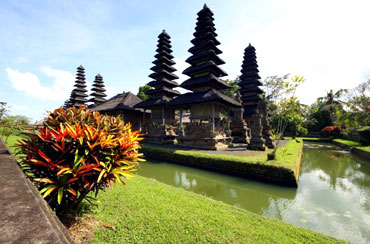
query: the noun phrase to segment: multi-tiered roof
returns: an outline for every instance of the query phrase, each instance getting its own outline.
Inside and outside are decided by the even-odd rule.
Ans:
[[[175,105],[185,105],[189,104],[209,102],[218,100],[220,102],[230,105],[238,106],[240,104],[228,97],[220,93],[219,90],[230,88],[230,84],[219,78],[227,75],[227,73],[217,66],[226,63],[217,56],[223,52],[216,47],[221,43],[216,39],[217,35],[214,23],[213,13],[205,4],[203,8],[200,12],[199,10],[194,36],[191,42],[194,46],[188,50],[192,55],[185,61],[191,65],[191,66],[184,70],[183,74],[191,77],[182,83],[181,87],[192,91],[192,93],[187,93],[174,99],[170,104]]]
[[[241,82],[239,82],[241,98],[243,104],[244,110],[244,116],[248,116],[256,113],[258,101],[262,99],[259,95],[264,92],[258,87],[263,85],[261,84],[260,79],[256,55],[256,50],[250,43],[249,46],[245,49],[244,54],[244,58],[241,71],[242,75],[240,77]]]
[[[86,105],[87,100],[86,97],[88,97],[87,90],[86,90],[85,71],[84,67],[81,65],[77,68],[77,72],[76,79],[74,87],[75,87],[72,92],[70,100],[72,106],[77,106]]]
[[[153,61],[154,66],[150,69],[154,72],[148,76],[154,80],[148,83],[148,85],[154,88],[146,92],[146,94],[151,96],[152,98],[139,103],[136,107],[145,108],[149,108],[155,106],[167,104],[174,97],[180,94],[179,92],[172,89],[179,86],[174,80],[179,78],[173,73],[177,70],[172,66],[176,63],[172,59],[174,58],[172,54],[170,37],[164,29],[158,37],[158,45],[156,50],[157,54],[154,56],[157,60]]]
[[[96,106],[106,101],[105,97],[108,96],[105,94],[105,90],[106,91],[104,87],[103,77],[99,74],[95,76],[94,84],[91,86],[93,86],[91,96],[92,97],[89,101],[93,103],[94,106]]]

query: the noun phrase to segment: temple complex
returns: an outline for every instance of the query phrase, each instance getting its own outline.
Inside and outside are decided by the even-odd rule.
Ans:
[[[263,85],[261,84],[260,79],[256,56],[255,48],[250,44],[245,50],[244,53],[244,57],[241,71],[242,75],[240,76],[241,82],[239,82],[240,89],[239,90],[244,110],[244,119],[251,130],[251,137],[250,144],[248,144],[248,148],[252,150],[265,150],[265,140],[262,134],[262,124],[261,117],[262,117],[258,108],[258,104],[262,99],[260,95],[264,92],[258,87]]]
[[[93,106],[96,106],[106,101],[105,97],[107,96],[105,93],[103,78],[99,73],[95,78],[93,85],[92,84],[93,88],[91,90],[93,91],[90,96],[93,97],[88,101],[93,103]]]
[[[148,76],[154,80],[148,83],[148,85],[154,88],[146,92],[146,94],[151,96],[151,98],[141,102],[136,105],[137,108],[150,109],[151,111],[151,120],[147,129],[147,134],[145,138],[145,142],[160,144],[173,144],[177,136],[177,130],[175,116],[175,108],[171,106],[168,106],[168,102],[172,100],[176,96],[180,95],[180,93],[172,88],[178,87],[178,85],[174,80],[179,78],[173,73],[177,70],[172,66],[176,63],[171,59],[175,58],[172,55],[170,36],[164,30],[158,37],[158,43],[155,56],[156,60],[153,62],[154,66],[150,69],[154,72]]]
[[[182,73],[190,77],[181,84],[181,87],[192,91],[174,98],[169,104],[180,109],[180,117],[178,143],[179,146],[193,147],[206,149],[219,150],[227,148],[231,141],[229,110],[236,107],[241,107],[241,104],[233,99],[219,92],[219,90],[230,88],[230,84],[219,78],[227,75],[227,73],[217,66],[224,64],[224,61],[217,56],[222,53],[217,47],[220,43],[216,38],[214,20],[212,11],[204,4],[203,10],[199,11],[195,29],[194,38],[190,41],[194,46],[188,50],[192,55],[185,61],[191,65]],[[183,110],[190,110],[190,122],[184,129],[182,123],[182,114]]]
[[[71,94],[70,101],[70,105],[78,107],[79,106],[86,105],[87,101],[88,93],[87,95],[85,76],[85,70],[83,66],[81,64],[77,69],[76,81],[75,82],[74,88]]]

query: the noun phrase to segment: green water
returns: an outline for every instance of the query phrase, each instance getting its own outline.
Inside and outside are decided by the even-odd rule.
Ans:
[[[252,212],[326,234],[337,238],[347,240],[354,243],[370,243],[370,162],[366,162],[351,154],[343,151],[339,148],[330,144],[305,143],[302,160],[300,180],[298,188],[281,187],[240,178],[168,163],[154,161],[143,163],[138,173],[144,176],[157,179],[159,181],[186,189],[235,206],[240,207]]]

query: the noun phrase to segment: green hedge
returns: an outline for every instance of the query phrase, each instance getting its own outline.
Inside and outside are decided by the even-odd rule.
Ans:
[[[360,136],[360,141],[361,145],[365,146],[369,146],[370,144],[370,126],[366,126],[360,129],[358,129],[358,132]]]
[[[290,162],[288,162],[291,167],[283,167],[282,164],[287,164],[287,162],[267,161],[267,154],[265,159],[261,159],[216,154],[211,154],[189,151],[164,148],[155,146],[143,146],[142,151],[146,158],[166,161],[189,166],[206,169],[239,176],[291,186],[297,186],[298,174],[299,168],[296,163],[298,154],[300,156],[299,150],[301,150],[303,145],[302,142],[298,143],[292,140],[293,149],[297,151],[292,153],[287,150],[286,154],[290,156]],[[284,160],[284,157],[280,157],[280,160]],[[293,155],[293,160],[291,160],[291,155]]]

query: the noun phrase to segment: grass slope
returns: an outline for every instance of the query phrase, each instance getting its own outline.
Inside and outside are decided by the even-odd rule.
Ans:
[[[365,151],[370,152],[370,146],[360,146],[362,145],[358,142],[356,142],[348,140],[338,139],[334,139],[333,141],[341,143],[347,145],[347,146],[357,148]]]
[[[137,176],[125,187],[119,186],[112,191],[102,192],[98,197],[98,206],[92,210],[97,220],[115,227],[116,231],[106,228],[99,228],[95,233],[92,243],[216,243],[337,243],[342,242],[321,234],[269,219],[200,195],[178,188],[172,187],[148,178]]]

